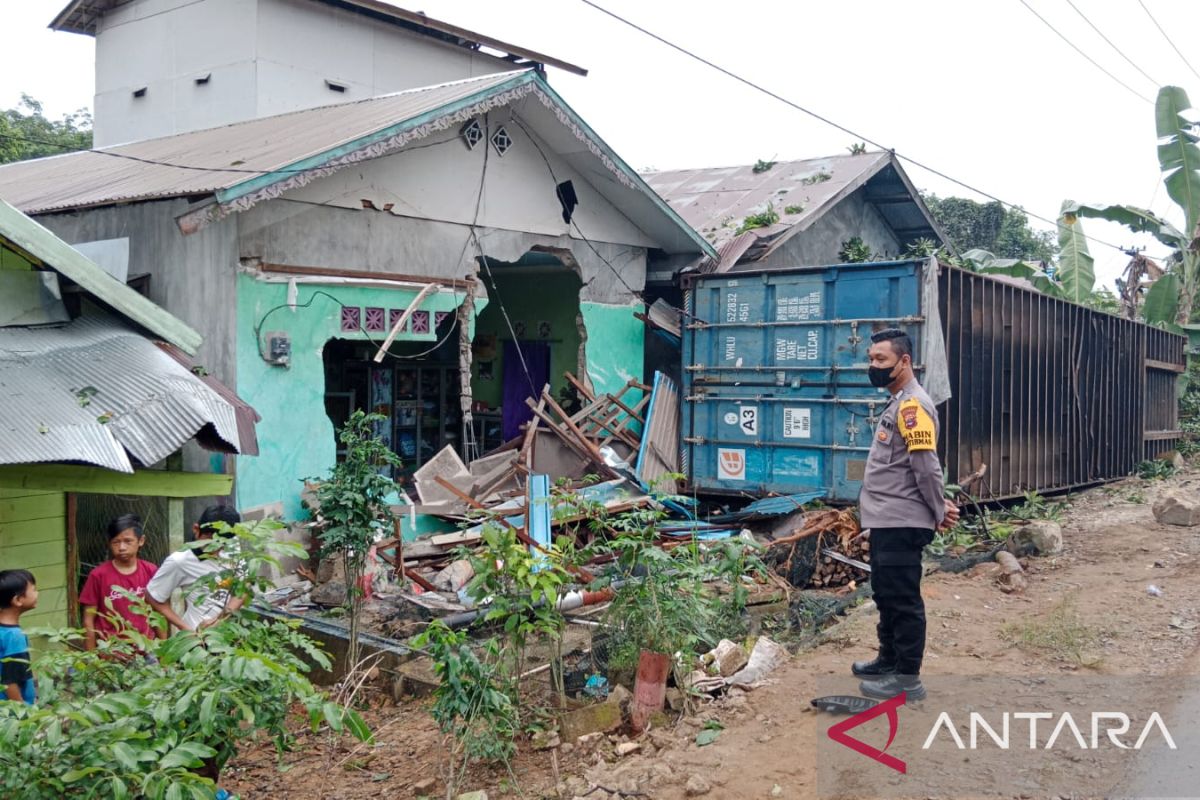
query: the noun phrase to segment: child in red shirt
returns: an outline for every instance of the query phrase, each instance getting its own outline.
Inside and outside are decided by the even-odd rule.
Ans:
[[[87,650],[96,649],[97,639],[118,635],[124,630],[132,629],[149,638],[162,637],[164,632],[152,628],[149,619],[131,607],[132,602],[121,590],[125,590],[140,598],[145,596],[147,586],[157,569],[154,564],[141,560],[136,556],[145,542],[142,521],[136,514],[125,514],[113,520],[107,530],[111,559],[95,567],[89,575],[78,599],[84,608],[85,646]]]

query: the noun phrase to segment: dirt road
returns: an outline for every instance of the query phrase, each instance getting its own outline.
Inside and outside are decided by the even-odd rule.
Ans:
[[[1079,494],[1062,520],[1065,548],[1061,556],[1032,560],[1029,589],[1020,597],[1002,594],[985,566],[960,574],[932,574],[923,582],[929,622],[926,676],[931,689],[941,676],[1060,674],[1167,675],[1193,670],[1200,612],[1200,529],[1158,525],[1150,506],[1162,491],[1175,487],[1200,494],[1200,473],[1193,471],[1160,482],[1131,480]],[[640,790],[653,799],[670,800],[694,795],[731,799],[818,797],[816,750],[819,715],[810,711],[809,699],[828,688],[830,679],[845,675],[844,689],[851,692],[856,684],[847,676],[850,661],[873,655],[875,614],[869,602],[826,631],[821,646],[800,654],[773,675],[772,685],[722,700],[711,712],[725,727],[715,742],[701,748],[693,742],[703,720],[685,722],[663,750],[591,768],[586,777],[608,789]],[[1200,796],[1200,783],[1186,783],[1191,768],[1165,771],[1150,763],[1139,776],[1129,775],[1130,796],[1191,785]],[[1149,584],[1161,588],[1161,598],[1147,593]],[[601,790],[585,795],[590,800],[605,796]],[[668,736],[655,737],[666,746]]]

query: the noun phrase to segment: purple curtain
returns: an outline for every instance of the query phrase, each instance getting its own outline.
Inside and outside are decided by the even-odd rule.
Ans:
[[[539,397],[542,389],[549,381],[550,363],[550,348],[547,342],[522,342],[504,341],[503,346],[503,388],[502,411],[502,434],[505,442],[521,435],[521,426],[533,418],[533,414],[525,399]]]

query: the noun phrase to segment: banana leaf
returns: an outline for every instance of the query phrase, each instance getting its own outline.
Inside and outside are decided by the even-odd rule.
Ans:
[[[1173,272],[1168,272],[1154,282],[1147,292],[1142,309],[1143,318],[1149,324],[1172,328],[1176,327],[1176,320],[1180,299],[1180,290],[1181,286],[1179,276]]]
[[[1168,194],[1183,210],[1186,222],[1184,230],[1193,231],[1200,220],[1200,149],[1196,144],[1197,137],[1193,130],[1194,126],[1183,114],[1192,110],[1186,91],[1179,87],[1165,86],[1159,92],[1156,104],[1156,129],[1159,140],[1158,155]]]
[[[1077,303],[1084,303],[1091,295],[1095,283],[1094,260],[1089,251],[1086,238],[1083,232],[1082,225],[1077,216],[1066,213],[1066,209],[1077,204],[1068,200],[1063,203],[1063,211],[1057,223],[1060,252],[1059,267],[1056,277],[1062,286],[1062,293],[1065,298]]]

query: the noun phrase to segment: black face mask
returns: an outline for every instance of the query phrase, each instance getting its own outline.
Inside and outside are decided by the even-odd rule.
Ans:
[[[884,388],[890,385],[895,379],[892,374],[899,364],[888,367],[876,367],[872,366],[868,367],[868,377],[872,385],[879,388]]]

